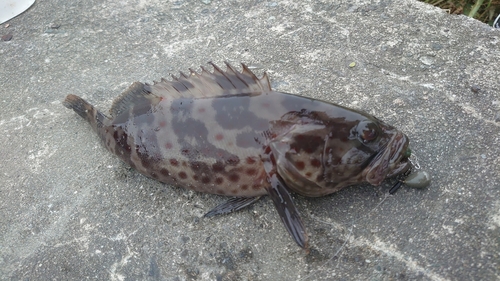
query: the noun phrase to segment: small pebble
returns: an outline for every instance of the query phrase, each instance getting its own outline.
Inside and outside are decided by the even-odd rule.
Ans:
[[[442,45],[441,45],[438,43],[432,43],[431,46],[432,49],[436,51],[438,51],[442,49]]]
[[[472,92],[477,93],[481,90],[479,86],[475,85],[473,85],[469,88],[471,88]]]
[[[5,34],[7,35],[3,35],[1,38],[2,41],[10,41],[12,39],[13,35],[11,34]]]

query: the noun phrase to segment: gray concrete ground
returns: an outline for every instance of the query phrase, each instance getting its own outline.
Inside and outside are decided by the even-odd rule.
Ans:
[[[30,9],[0,28],[0,35],[12,33],[12,41],[0,42],[0,146],[0,273],[3,280],[428,280],[499,280],[500,274],[500,31],[463,16],[456,16],[416,1],[241,1],[76,1],[48,0],[36,2]],[[134,81],[150,81],[211,61],[248,62],[260,73],[267,69],[275,89],[322,99],[365,110],[407,132],[423,169],[433,174],[433,184],[423,191],[406,187],[389,197],[390,181],[379,187],[363,186],[349,188],[330,196],[313,199],[296,196],[296,201],[310,235],[311,251],[308,255],[289,238],[268,197],[250,208],[227,216],[205,219],[201,216],[226,198],[170,187],[140,175],[104,150],[86,122],[60,103],[68,93],[79,94],[106,112],[114,98]]]

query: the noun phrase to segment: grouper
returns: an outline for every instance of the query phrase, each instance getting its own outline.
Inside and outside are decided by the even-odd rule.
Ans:
[[[348,186],[364,183],[378,186],[386,179],[407,172],[410,167],[409,139],[404,133],[367,113],[328,102],[272,90],[266,73],[259,79],[244,63],[240,72],[228,63],[225,71],[212,63],[212,72],[203,67],[200,73],[191,69],[189,74],[181,73],[170,80],[163,79],[152,84],[135,82],[115,100],[107,116],[77,95],[68,95],[63,104],[88,121],[106,148],[124,162],[144,175],[168,184],[202,192],[232,197],[207,213],[206,217],[233,212],[250,205],[264,195],[269,195],[285,227],[299,246],[308,248],[308,235],[290,193],[311,197],[325,196]]]

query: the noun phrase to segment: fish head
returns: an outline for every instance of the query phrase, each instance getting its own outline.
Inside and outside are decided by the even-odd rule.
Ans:
[[[335,192],[346,186],[367,182],[373,185],[380,185],[386,178],[395,176],[409,169],[409,159],[410,153],[408,137],[404,133],[374,117],[365,113],[356,111],[350,111],[341,116],[330,116],[322,112],[309,112],[298,118],[285,118],[288,125],[281,135],[276,138],[270,145],[274,155],[278,172],[290,189],[299,194],[312,197],[321,196]]]
[[[410,168],[409,158],[411,155],[411,151],[409,147],[409,139],[403,132],[373,117],[372,120],[360,122],[356,127],[356,131],[353,135],[362,145],[358,146],[359,149],[364,146],[369,148],[371,152],[370,157],[366,159],[368,165],[362,170],[362,174],[365,181],[373,185],[379,185],[387,178],[393,177],[406,171]]]

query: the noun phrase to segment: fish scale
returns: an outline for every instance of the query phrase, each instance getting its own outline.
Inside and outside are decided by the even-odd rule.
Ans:
[[[241,73],[227,63],[226,72],[213,64],[212,73],[203,67],[200,74],[191,69],[189,75],[183,74],[168,81],[164,79],[151,85],[135,82],[113,103],[109,118],[78,96],[68,95],[64,102],[65,106],[72,109],[89,122],[108,150],[142,174],[166,183],[202,192],[235,197],[211,210],[209,216],[231,212],[246,207],[263,195],[270,196],[286,228],[300,247],[308,248],[307,234],[289,192],[312,197],[330,194],[350,185],[366,182],[378,186],[385,178],[397,175],[408,170],[409,142],[407,136],[393,127],[366,113],[326,102],[271,90],[267,74],[258,79],[243,63]]]

